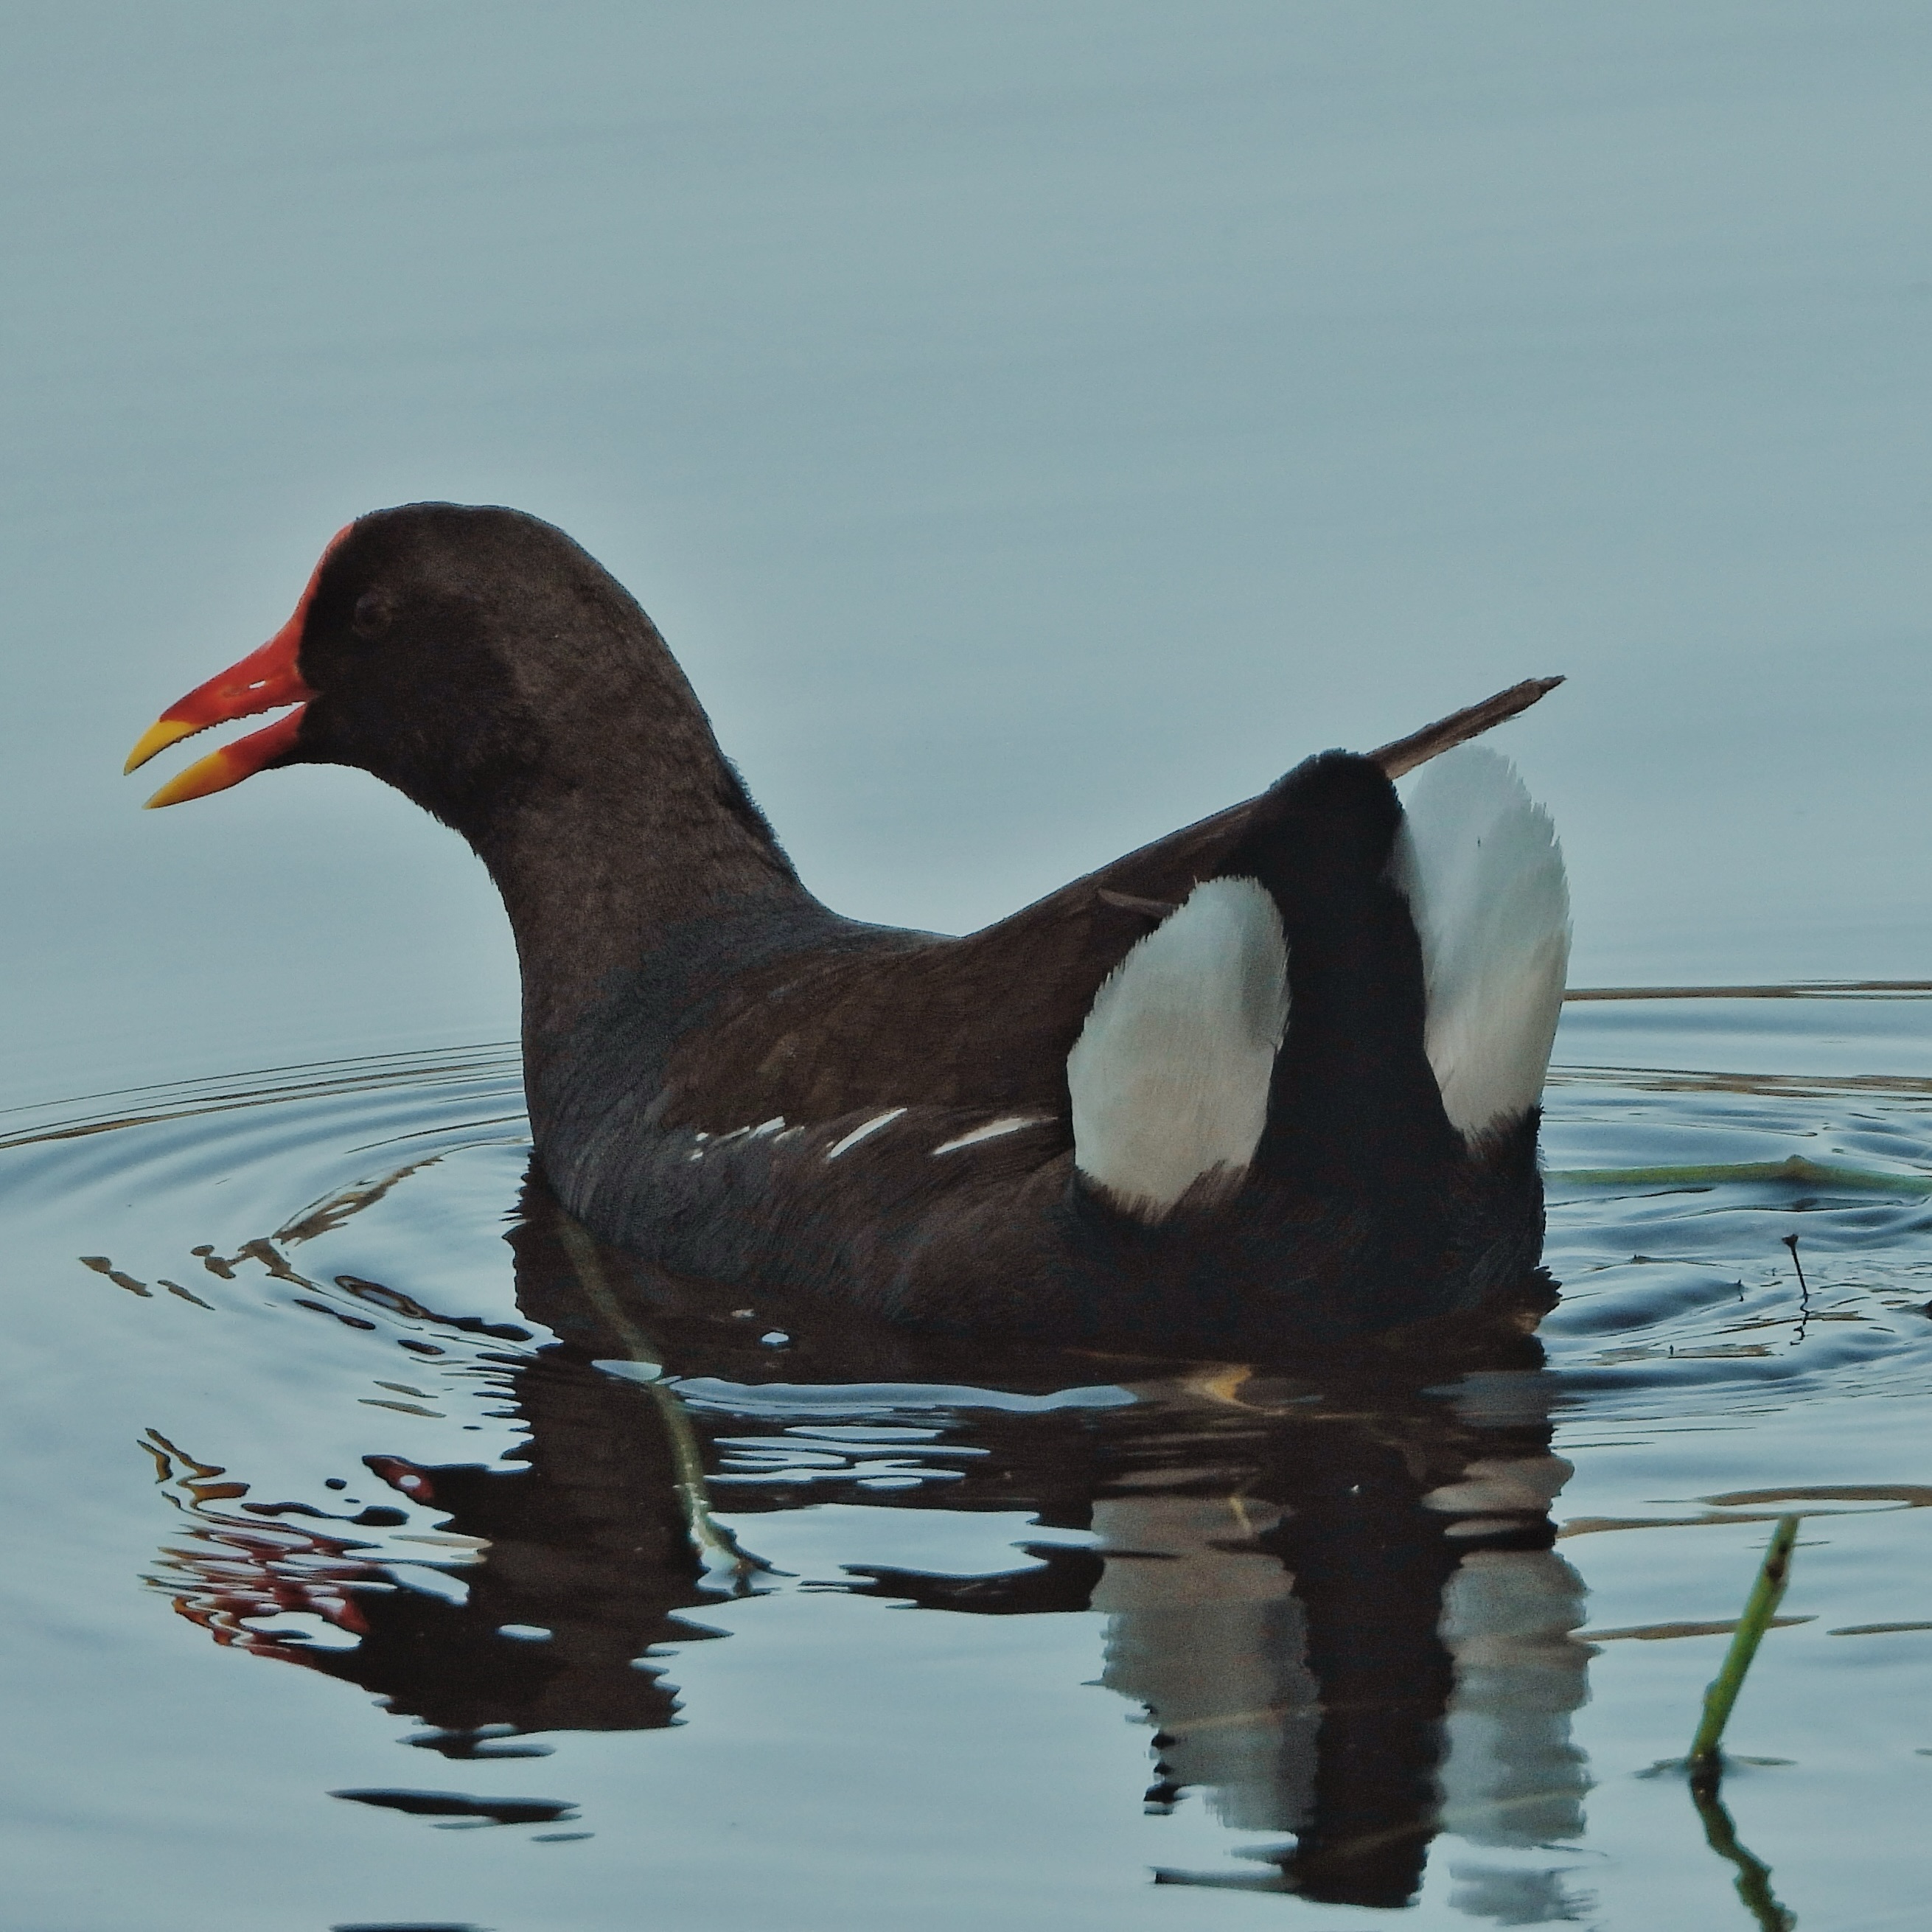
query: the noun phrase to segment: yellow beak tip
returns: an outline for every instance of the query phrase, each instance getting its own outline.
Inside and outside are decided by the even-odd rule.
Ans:
[[[166,748],[194,734],[200,727],[176,720],[162,718],[151,726],[133,748],[124,766],[124,776],[131,773]]]
[[[219,751],[190,766],[160,788],[145,802],[142,809],[161,808],[223,789],[236,782],[236,775],[231,774],[231,761]]]

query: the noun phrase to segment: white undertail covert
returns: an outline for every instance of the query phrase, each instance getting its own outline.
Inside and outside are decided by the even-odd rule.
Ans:
[[[1149,1222],[1162,1220],[1199,1179],[1218,1174],[1232,1185],[1248,1167],[1265,1124],[1270,1076],[1288,1020],[1287,950],[1280,915],[1270,894],[1253,878],[1222,878],[1198,884],[1185,902],[1129,952],[1101,987],[1066,1064],[1077,1167],[1119,1206]]]
[[[1406,820],[1390,864],[1394,878],[1408,898],[1420,943],[1426,990],[1426,1050],[1451,1124],[1471,1142],[1525,1114],[1541,1094],[1564,989],[1570,934],[1568,897],[1561,851],[1549,815],[1532,800],[1510,761],[1485,747],[1468,745],[1444,754],[1424,767],[1405,798]]]

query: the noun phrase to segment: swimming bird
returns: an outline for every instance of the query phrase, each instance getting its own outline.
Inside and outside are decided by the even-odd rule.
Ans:
[[[1152,844],[966,938],[859,923],[829,910],[801,883],[656,629],[626,590],[560,530],[512,509],[426,503],[368,514],[330,542],[288,622],[264,646],[173,705],[136,744],[128,769],[207,726],[292,705],[277,722],[200,760],[154,795],[154,806],[207,795],[272,766],[328,762],[368,770],[463,836],[500,889],[520,958],[526,1087],[536,1160],[563,1206],[592,1233],[677,1274],[833,1300],[928,1330],[1227,1358],[1347,1340],[1484,1306],[1537,1268],[1543,1223],[1535,1149],[1540,1091],[1563,989],[1570,922],[1553,828],[1504,759],[1463,740],[1533,702],[1558,680],[1534,680],[1366,756],[1331,751],[1307,759],[1260,796]],[[1429,760],[1405,802],[1392,780]]]

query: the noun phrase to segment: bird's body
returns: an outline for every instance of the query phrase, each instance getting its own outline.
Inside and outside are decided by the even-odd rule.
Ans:
[[[184,775],[159,802],[214,788],[272,762],[352,763],[388,781],[464,834],[491,870],[512,919],[523,971],[526,1078],[537,1157],[559,1198],[592,1231],[679,1274],[836,1299],[928,1328],[1196,1354],[1256,1354],[1383,1330],[1481,1304],[1535,1268],[1542,1228],[1534,1150],[1538,1099],[1562,988],[1568,914],[1552,837],[1503,760],[1470,749],[1424,772],[1406,816],[1382,763],[1338,752],[1310,760],[1262,796],[1142,849],[980,933],[956,939],[860,924],[830,912],[806,890],[717,746],[694,697],[644,612],[592,560],[550,527],[512,512],[420,505],[364,518],[338,537],[282,636],[170,712],[150,741],[300,698],[302,710]]]

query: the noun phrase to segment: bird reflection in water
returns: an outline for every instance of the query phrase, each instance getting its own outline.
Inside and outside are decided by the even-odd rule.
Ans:
[[[1043,1534],[1010,1572],[964,1576],[848,1565],[844,1591],[962,1615],[1102,1613],[1105,1687],[1142,1709],[1151,1731],[1149,1810],[1168,1810],[1191,1796],[1254,1844],[1246,1871],[1158,1871],[1160,1882],[1277,1891],[1325,1901],[1396,1908],[1415,1896],[1432,1837],[1445,1830],[1495,1862],[1456,1865],[1453,1903],[1472,1916],[1516,1924],[1574,1917],[1546,1852],[1582,1832],[1585,1766],[1568,1726],[1586,1691],[1580,1579],[1555,1552],[1549,1507],[1570,1471],[1550,1450],[1549,1392],[1527,1320],[1282,1372],[992,1352],[774,1304],[746,1313],[742,1294],[667,1280],[608,1250],[586,1276],[582,1238],[534,1183],[512,1239],[521,1310],[560,1339],[530,1353],[486,1357],[529,1429],[528,1441],[502,1464],[423,1466],[380,1454],[364,1458],[372,1480],[442,1520],[420,1546],[432,1588],[399,1587],[394,1545],[376,1562],[355,1531],[398,1520],[380,1502],[330,1520],[310,1504],[245,1503],[246,1485],[156,1436],[150,1446],[188,1521],[152,1580],[218,1639],[352,1682],[425,1726],[410,1741],[453,1758],[543,1755],[541,1732],[658,1728],[680,1720],[679,1696],[650,1654],[712,1635],[704,1615],[726,1594],[783,1586],[748,1560],[722,1569],[693,1537],[692,1449],[752,1547],[758,1515],[837,1497],[842,1479],[867,1504],[1032,1514]],[[797,1440],[776,1376],[795,1389],[860,1388],[874,1415],[885,1390],[981,1454],[947,1460],[954,1480],[882,1491],[856,1461],[848,1474],[722,1450],[716,1438]],[[703,1388],[688,1406],[591,1366],[638,1358],[644,1336],[670,1382]],[[1076,1384],[1112,1390],[1099,1402],[976,1406],[962,1388],[1046,1394]],[[334,1626],[326,1646],[287,1633],[291,1610]],[[761,1339],[782,1322],[789,1346],[777,1357]],[[1527,1316],[1548,1298],[1541,1283],[1525,1286]]]

